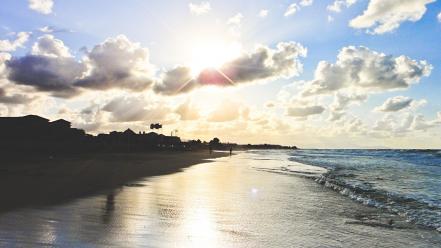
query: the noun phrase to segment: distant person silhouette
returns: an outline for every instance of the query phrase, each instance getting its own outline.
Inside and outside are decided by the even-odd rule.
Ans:
[[[232,156],[232,152],[233,148],[231,146],[230,148],[230,156]]]

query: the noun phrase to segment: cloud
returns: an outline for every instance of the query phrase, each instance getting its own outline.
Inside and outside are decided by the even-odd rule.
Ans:
[[[27,95],[21,94],[12,94],[8,95],[4,89],[0,88],[0,103],[7,104],[15,105],[16,104],[26,104],[31,102],[35,99],[34,98],[26,96]]]
[[[293,15],[298,11],[300,10],[300,6],[296,3],[292,3],[294,4],[289,5],[284,15],[285,17]]]
[[[29,8],[35,11],[46,15],[52,13],[52,9],[54,4],[54,1],[52,0],[28,0],[29,6]]]
[[[302,6],[309,6],[313,4],[313,0],[301,0],[299,4]]]
[[[208,121],[213,122],[226,122],[233,121],[241,117],[241,115],[244,109],[242,105],[240,104],[241,103],[228,101],[218,105],[216,109],[210,113],[207,119]]]
[[[232,17],[228,19],[227,24],[230,25],[236,25],[236,26],[240,25],[244,16],[240,13],[238,13]]]
[[[366,100],[367,99],[367,95],[363,94],[351,93],[336,93],[334,99],[334,100],[330,107],[330,116],[328,120],[331,121],[337,121],[339,120],[345,115],[346,109],[351,103],[358,103]]]
[[[327,21],[330,23],[334,21],[334,17],[329,15],[327,17]]]
[[[0,52],[0,79],[6,78],[7,77],[6,68],[6,62],[10,60],[13,57],[8,53],[4,53]]]
[[[244,17],[241,13],[237,13],[237,14],[233,16],[227,20],[227,25],[229,25],[229,30],[232,35],[238,37],[241,35],[240,29],[241,27],[242,21]]]
[[[365,93],[391,90],[404,89],[419,82],[422,77],[430,75],[432,66],[425,61],[416,61],[402,55],[397,57],[390,56],[373,51],[365,47],[357,47],[349,46],[342,49],[339,53],[335,64],[324,61],[320,61],[315,71],[315,75],[313,80],[307,82],[302,92],[302,96],[307,96],[332,93],[342,89],[355,89]]]
[[[31,53],[22,57],[14,57],[6,62],[7,74],[8,79],[18,84],[32,86],[36,89],[41,91],[52,92],[54,96],[61,97],[69,97],[79,94],[78,90],[74,87],[73,83],[82,75],[86,68],[83,64],[77,62],[70,54],[68,49],[61,40],[56,39],[49,34],[39,38],[33,48]]]
[[[337,93],[335,96],[334,101],[331,106],[331,109],[336,111],[340,111],[345,109],[350,103],[355,102],[361,102],[366,100],[367,99],[367,95],[362,94],[358,94],[352,93],[354,94],[349,94]]]
[[[381,132],[389,136],[403,136],[409,133],[416,131],[426,131],[430,129],[441,125],[441,112],[437,112],[437,118],[432,120],[426,120],[422,114],[413,114],[408,112],[408,113],[397,115],[388,114],[384,116],[381,120],[376,121],[373,127],[373,131]]]
[[[155,72],[154,67],[149,61],[149,50],[141,47],[138,43],[132,43],[125,36],[121,35],[114,38],[109,38],[102,43],[94,47],[91,51],[86,53],[82,60],[78,61],[72,56],[68,48],[61,40],[57,39],[52,35],[47,34],[40,37],[32,47],[31,53],[22,57],[15,57],[6,62],[8,79],[18,84],[33,86],[36,90],[51,92],[58,97],[71,97],[80,93],[80,88],[89,88],[103,90],[115,88],[124,89],[128,89],[132,91],[141,91],[148,88],[152,84]]]
[[[275,102],[269,101],[265,103],[265,107],[268,108],[272,108],[276,107],[276,104],[274,103]]]
[[[58,28],[54,26],[45,26],[38,29],[38,31],[42,33],[48,33],[46,34],[57,33],[69,33],[73,32],[72,30],[63,28]]]
[[[209,2],[202,2],[198,4],[193,3],[189,3],[189,7],[190,13],[194,14],[195,15],[202,15],[207,13],[211,10],[211,6]]]
[[[272,79],[283,77],[287,78],[299,75],[302,72],[303,66],[299,59],[307,55],[307,49],[300,44],[295,42],[280,42],[275,50],[264,46],[257,47],[253,53],[245,53],[235,59],[224,64],[218,69],[207,69],[202,71],[197,77],[193,78],[190,68],[183,66],[178,67],[166,72],[162,76],[162,80],[157,81],[154,87],[155,92],[170,95],[187,92],[195,88],[209,85],[226,86],[233,86],[239,84]]]
[[[322,106],[317,105],[314,105],[310,106],[291,106],[287,108],[287,115],[293,117],[306,117],[308,116],[320,114],[324,112],[325,108]]]
[[[382,105],[375,108],[375,111],[384,112],[396,112],[404,109],[411,106],[413,99],[407,97],[401,96],[395,96],[397,97],[392,97],[386,100]]]
[[[179,66],[165,72],[162,76],[162,80],[158,80],[155,84],[153,90],[157,93],[161,93],[167,95],[173,95],[187,92],[197,87],[197,82],[193,77],[191,68],[183,66]]]
[[[327,10],[329,11],[338,13],[342,11],[343,8],[348,8],[357,2],[357,0],[335,0],[333,3],[327,6]]]
[[[32,47],[31,53],[35,55],[38,55],[52,57],[72,57],[68,47],[60,40],[55,38],[53,35],[48,34],[40,37],[39,37],[37,41]]]
[[[45,26],[43,27],[38,29],[40,32],[45,33],[50,33],[54,32],[54,29],[50,26]]]
[[[302,0],[298,3],[293,3],[289,5],[285,12],[284,16],[287,17],[295,14],[303,8],[301,7],[305,7],[310,6],[313,4],[313,0]]]
[[[185,121],[196,120],[200,118],[199,112],[197,107],[191,103],[192,102],[188,100],[186,101],[180,105],[179,105],[175,111],[180,117],[181,120]]]
[[[441,11],[437,16],[438,23],[439,22],[441,22]]]
[[[427,10],[426,5],[435,2],[435,0],[405,0],[407,1],[399,0],[370,0],[368,7],[363,13],[350,21],[350,26],[357,29],[366,29],[368,33],[377,34],[383,34],[398,29],[402,22],[408,21],[415,22],[421,19]]]
[[[264,46],[258,47],[252,54],[244,54],[232,61],[225,63],[220,69],[226,76],[236,83],[248,82],[276,77],[290,77],[299,75],[303,71],[303,66],[298,59],[302,57],[306,57],[307,49],[300,44],[295,42],[282,42],[277,45],[277,49],[274,50]]]
[[[411,129],[413,130],[426,131],[429,129],[433,128],[440,125],[441,124],[440,113],[439,111],[437,114],[437,116],[438,118],[434,120],[428,121],[427,121],[423,115],[419,114],[415,116],[411,125]]]
[[[160,121],[164,119],[171,110],[167,107],[157,101],[148,101],[145,97],[141,96],[128,96],[124,97],[118,97],[112,100],[102,107],[102,111],[111,113],[110,122],[126,122],[149,121]]]
[[[0,40],[0,52],[12,52],[16,50],[17,48],[21,47],[25,46],[24,45],[28,40],[30,36],[30,33],[28,32],[19,32],[17,35],[16,39],[14,41],[6,40]]]
[[[114,38],[108,38],[102,43],[96,46],[89,52],[87,52],[86,57],[83,62],[87,69],[87,73],[80,79],[76,83],[76,85],[87,88],[100,89],[107,89],[114,88],[127,89],[135,91],[143,90],[147,88],[152,84],[155,71],[153,66],[149,60],[149,52],[147,48],[141,47],[139,43],[133,43],[125,35],[120,35]]]
[[[268,16],[269,12],[267,9],[264,9],[260,10],[260,11],[258,16],[262,18],[264,18]]]

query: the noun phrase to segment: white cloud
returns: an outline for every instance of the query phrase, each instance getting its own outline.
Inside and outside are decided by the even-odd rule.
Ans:
[[[133,43],[125,35],[120,35],[114,38],[108,38],[102,43],[94,47],[91,51],[87,53],[83,63],[88,69],[87,73],[79,80],[76,82],[77,86],[99,89],[121,88],[136,91],[144,90],[152,84],[155,71],[154,67],[149,60],[149,50],[143,47],[138,43]]]
[[[38,31],[42,33],[50,34],[57,33],[70,33],[75,32],[72,30],[63,28],[59,28],[54,26],[45,26],[38,29]]]
[[[234,25],[239,26],[241,23],[244,16],[240,13],[238,13],[232,17],[228,19],[227,24],[230,25]]]
[[[202,2],[198,4],[193,3],[189,3],[189,7],[190,13],[194,14],[195,15],[202,15],[207,13],[211,10],[211,6],[209,2]]]
[[[0,40],[0,52],[12,52],[16,50],[17,48],[21,47],[25,46],[24,45],[28,40],[30,36],[30,33],[28,32],[20,32],[17,34],[17,38],[13,41],[7,40]]]
[[[111,113],[110,122],[126,122],[149,121],[160,121],[165,119],[168,114],[172,112],[172,110],[162,102],[155,100],[148,100],[143,96],[126,96],[122,97],[118,97],[112,100],[106,104],[102,107],[102,111]]]
[[[439,22],[441,22],[441,11],[437,16],[438,23]]]
[[[0,79],[2,79],[7,77],[6,72],[6,62],[10,60],[13,57],[8,53],[6,53],[0,52]]]
[[[54,57],[72,57],[71,52],[70,54],[69,49],[61,40],[57,39],[52,35],[47,34],[49,35],[44,35],[38,38],[37,42],[32,46],[32,48],[31,53],[34,55],[38,55]]]
[[[425,61],[416,61],[402,55],[397,57],[390,56],[373,51],[365,47],[357,47],[349,46],[342,49],[339,53],[335,64],[324,61],[319,62],[315,72],[314,79],[306,83],[302,93],[303,96],[323,94],[328,94],[343,89],[348,89],[357,90],[365,93],[370,92],[378,92],[390,90],[405,89],[419,82],[422,77],[430,75],[432,66]]]
[[[336,12],[338,13],[342,11],[342,8],[348,8],[357,2],[357,0],[335,0],[333,3],[327,6],[327,10],[332,12]]]
[[[175,111],[180,117],[181,120],[185,121],[196,120],[200,118],[200,115],[197,106],[193,104],[192,103],[190,100],[188,100],[186,101],[180,105],[179,105]]]
[[[301,0],[299,4],[302,6],[309,6],[313,4],[313,0]]]
[[[426,120],[422,114],[413,114],[409,112],[402,114],[388,114],[384,116],[381,120],[376,121],[372,129],[374,131],[380,132],[388,136],[403,136],[409,133],[416,131],[426,131],[430,129],[441,125],[441,114],[439,111],[437,118],[432,120]]]
[[[210,122],[228,122],[236,120],[241,117],[241,113],[242,107],[240,103],[228,101],[217,106],[215,110],[210,113],[207,119]]]
[[[333,102],[330,106],[330,116],[328,120],[331,121],[337,121],[341,119],[345,114],[347,108],[350,104],[355,103],[359,103],[364,101],[367,99],[367,95],[363,94],[351,93],[336,93],[334,97],[334,101]]]
[[[327,17],[327,21],[329,22],[333,22],[334,21],[334,17],[333,17],[329,15]]]
[[[293,117],[305,117],[313,115],[315,115],[323,113],[325,109],[323,106],[317,105],[314,105],[310,106],[291,106],[287,108],[287,115]]]
[[[400,96],[395,96],[397,97],[392,97],[386,100],[382,105],[375,108],[375,111],[384,112],[394,112],[402,110],[411,106],[413,99],[412,99],[408,97]]]
[[[413,130],[417,130],[426,131],[429,129],[434,127],[440,124],[439,120],[437,120],[427,121],[423,115],[420,114],[415,116],[412,123],[410,128]]]
[[[260,9],[259,16],[260,17],[264,18],[268,16],[269,12],[267,9],[262,9],[261,11]]]
[[[284,15],[285,17],[293,15],[298,11],[300,10],[300,6],[296,3],[292,3],[294,4],[289,5]]]
[[[299,11],[304,7],[307,7],[312,5],[313,4],[313,0],[302,0],[298,3],[294,3],[290,4],[286,10],[284,15],[285,17],[290,16],[295,14]]]
[[[29,6],[29,8],[42,14],[47,14],[45,15],[52,13],[52,7],[53,9],[54,1],[52,0],[28,0]]]
[[[350,21],[350,26],[357,29],[366,29],[368,33],[377,34],[383,34],[397,29],[403,22],[408,21],[415,22],[421,19],[427,10],[426,5],[435,2],[435,0],[370,0],[368,7],[363,13]]]
[[[44,27],[38,29],[40,32],[45,33],[50,33],[54,32],[54,29],[52,27],[48,26],[44,26]]]

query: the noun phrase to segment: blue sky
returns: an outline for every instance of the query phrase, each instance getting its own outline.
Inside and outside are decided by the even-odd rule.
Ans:
[[[155,90],[155,82],[141,90],[119,85],[107,77],[89,75],[94,84],[80,89],[81,94],[71,91],[69,97],[62,96],[54,89],[39,85],[38,80],[30,82],[18,81],[11,76],[15,69],[6,60],[2,85],[5,96],[24,95],[47,107],[31,108],[4,100],[2,115],[17,115],[35,112],[54,118],[69,118],[80,128],[93,127],[89,131],[94,133],[126,128],[141,129],[146,123],[157,120],[169,123],[168,128],[173,129],[185,120],[182,134],[188,138],[196,136],[207,139],[218,132],[224,134],[222,138],[237,142],[274,142],[288,144],[299,141],[304,147],[437,147],[441,146],[439,132],[441,120],[440,79],[441,56],[440,49],[441,24],[437,17],[441,10],[441,2],[428,0],[405,1],[387,0],[388,5],[381,7],[378,0],[340,0],[342,6],[339,12],[328,10],[330,6],[339,0],[319,1],[296,0],[272,1],[153,1],[132,0],[120,1],[96,0],[91,1],[43,0],[32,0],[38,4],[53,2],[52,8],[32,9],[30,1],[3,0],[0,10],[0,41],[14,41],[18,32],[27,32],[31,35],[21,46],[9,51],[0,51],[11,56],[11,60],[23,58],[30,55],[46,56],[31,50],[43,35],[50,36],[47,42],[61,41],[78,63],[85,67],[99,67],[98,62],[88,64],[94,47],[122,34],[132,45],[136,43],[149,55],[145,62],[155,68],[146,80],[166,82],[165,77],[175,66],[191,67],[193,57],[201,45],[214,50],[224,49],[225,51],[202,52],[212,59],[217,56],[225,59],[222,69],[241,55],[221,56],[230,53],[228,44],[240,44],[240,53],[253,54],[257,45],[267,47],[270,54],[276,52],[279,42],[295,42],[308,50],[306,56],[296,55],[292,58],[304,69],[288,68],[289,72],[266,68],[274,74],[237,82],[237,87],[200,87],[198,81],[195,90],[173,95]],[[300,93],[310,87],[314,87],[315,72],[321,60],[334,65],[341,50],[350,46],[369,48],[368,54],[384,53],[394,59],[402,55],[418,63],[419,69],[423,69],[422,60],[427,61],[432,67],[428,75],[412,75],[405,79],[408,84],[395,87],[377,85],[370,88],[363,86],[367,82],[346,82],[339,89],[304,97]],[[372,15],[364,17],[363,23],[397,18],[393,14],[404,10],[414,15],[397,20],[397,26],[383,32],[371,34],[375,27],[361,28],[348,25],[352,20],[372,10]],[[142,99],[139,112],[133,115],[141,118],[123,118],[119,122],[115,111],[105,107],[112,101],[123,98]],[[342,108],[332,107],[339,94],[367,96],[362,100],[351,100]],[[395,100],[407,105],[397,110],[374,111],[379,106],[386,104],[387,100],[399,96]],[[222,113],[224,118],[212,118],[226,101],[235,105],[236,113]],[[178,108],[190,107],[197,118],[185,118]],[[163,108],[168,114],[152,117],[146,112],[162,112],[145,106]],[[226,136],[225,131],[244,126],[249,130]],[[394,127],[380,127],[381,119],[393,119]],[[81,114],[92,105],[96,110],[94,117]],[[345,116],[332,122],[328,118],[332,111]],[[190,11],[191,4],[197,7],[210,6],[199,13]],[[379,6],[392,16],[381,16],[374,10]],[[406,118],[413,119],[407,127],[401,127],[399,122]],[[107,62],[101,69],[118,68]],[[51,27],[52,32],[39,32],[42,27]],[[298,10],[287,16],[288,9],[293,6]],[[373,68],[357,72],[363,77]],[[75,78],[80,81],[87,77],[84,73]],[[289,98],[281,99],[282,92],[288,92]],[[320,107],[318,112],[308,113],[313,107]],[[357,130],[348,129],[357,121]],[[98,77],[112,82],[97,82]],[[258,15],[262,11],[268,12],[265,17]],[[419,115],[424,116],[424,123],[419,120]],[[269,123],[259,126],[266,118]],[[200,101],[207,97],[211,103]],[[279,126],[287,129],[281,133]],[[148,71],[140,71],[144,77]],[[270,103],[276,107],[264,107]],[[393,77],[402,77],[403,72]],[[374,68],[381,72],[385,68]]]

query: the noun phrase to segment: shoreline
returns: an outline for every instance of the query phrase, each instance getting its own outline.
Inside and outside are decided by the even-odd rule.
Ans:
[[[48,206],[62,203],[82,197],[89,196],[108,190],[113,190],[142,178],[169,174],[179,172],[186,168],[198,164],[208,162],[212,159],[227,156],[229,153],[217,152],[210,154],[206,151],[180,152],[163,151],[152,153],[135,153],[74,155],[57,158],[23,158],[7,161],[0,167],[0,195],[2,195],[2,204],[0,204],[0,214],[22,208],[29,207]]]

